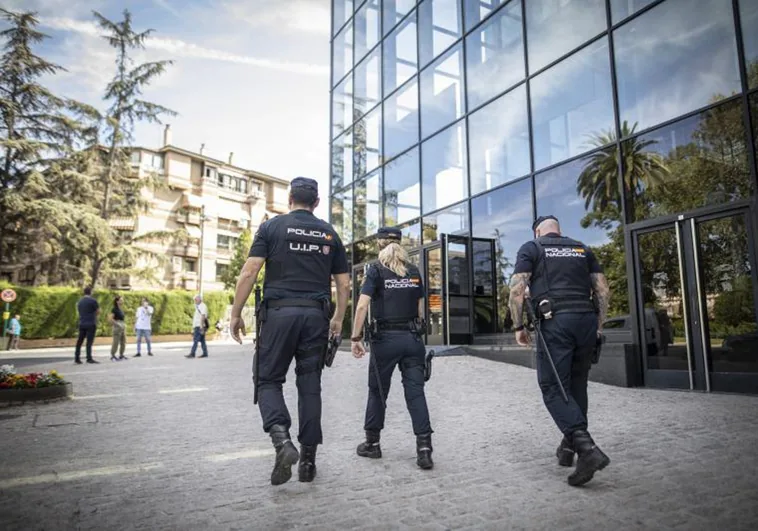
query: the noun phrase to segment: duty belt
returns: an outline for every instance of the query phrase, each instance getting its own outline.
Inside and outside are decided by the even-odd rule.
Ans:
[[[407,321],[383,322],[378,322],[378,326],[379,330],[398,331],[411,331],[413,323],[412,319]]]
[[[275,299],[267,301],[266,304],[268,308],[293,307],[307,307],[320,309],[324,309],[324,301],[312,299],[296,298],[287,298],[283,299]]]
[[[552,306],[553,312],[574,311],[580,310],[587,311],[594,311],[595,309],[592,300],[581,298],[568,298],[564,299],[556,299],[552,301]]]

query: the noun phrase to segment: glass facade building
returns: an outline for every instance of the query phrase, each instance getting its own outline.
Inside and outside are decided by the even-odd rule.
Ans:
[[[426,342],[504,351],[517,362],[531,359],[512,345],[508,284],[519,247],[532,238],[531,223],[538,215],[555,214],[564,234],[590,245],[603,265],[613,293],[606,333],[608,343],[594,376],[618,384],[758,393],[758,352],[756,240],[758,225],[756,162],[758,141],[758,1],[742,0],[333,0],[332,26],[330,220],[348,245],[355,293],[366,265],[378,257],[373,236],[380,225],[398,226],[428,285]]]

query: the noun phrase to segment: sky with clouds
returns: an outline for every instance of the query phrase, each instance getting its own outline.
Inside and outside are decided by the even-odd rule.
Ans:
[[[42,29],[50,37],[36,52],[66,68],[66,72],[44,80],[46,85],[56,93],[102,107],[104,87],[114,72],[114,52],[100,35],[91,12],[95,9],[112,20],[119,20],[124,9],[131,10],[136,31],[152,28],[156,32],[137,56],[138,61],[172,59],[175,64],[144,93],[145,99],[173,108],[180,115],[167,119],[173,132],[173,144],[195,152],[205,143],[205,154],[225,160],[233,151],[235,164],[289,180],[299,175],[317,178],[322,197],[328,195],[329,151],[329,64],[330,0],[0,0],[4,9],[37,11]],[[163,125],[139,124],[135,131],[135,143],[148,147],[162,146]],[[318,212],[321,217],[327,216],[325,199]]]

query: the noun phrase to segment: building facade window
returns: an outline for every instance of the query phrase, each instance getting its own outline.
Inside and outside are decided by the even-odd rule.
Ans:
[[[418,84],[414,79],[384,101],[384,156],[387,161],[419,141],[419,107]]]
[[[332,58],[332,85],[336,85],[351,69],[353,64],[353,34],[352,21],[346,25],[334,39],[333,44],[335,51]]]
[[[355,43],[355,63],[359,62],[366,54],[370,50],[379,42],[381,17],[381,0],[368,0],[356,11],[354,21]]]
[[[391,31],[395,26],[399,22],[409,13],[414,9],[417,0],[383,0],[382,4],[383,22],[383,30],[385,35]],[[414,50],[416,47],[414,43]]]
[[[464,122],[459,122],[423,143],[421,147],[422,165],[422,209],[424,213],[431,212],[447,206],[463,199],[468,195],[468,181],[465,142],[465,126]]]
[[[421,73],[421,134],[424,139],[461,117],[464,111],[463,61],[462,46],[459,44],[440,58]]]
[[[419,18],[419,52],[420,64],[422,68],[436,58],[462,35],[462,27],[461,4],[459,0],[425,0],[420,3],[418,8]]]
[[[420,195],[419,160],[419,148],[414,148],[387,164],[384,169],[384,193],[383,198],[385,223],[394,226],[418,217],[420,213]]]
[[[384,94],[388,95],[416,74],[418,70],[417,31],[416,14],[414,13],[397,26],[385,40],[383,44],[383,50],[384,62],[383,66]]]

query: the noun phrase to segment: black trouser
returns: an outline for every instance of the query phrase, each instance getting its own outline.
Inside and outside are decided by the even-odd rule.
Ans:
[[[377,363],[382,392],[386,400],[389,393],[391,381],[395,367],[399,365],[402,376],[406,405],[411,417],[414,434],[419,435],[432,433],[429,414],[424,391],[424,367],[426,350],[422,341],[409,331],[381,331],[379,335],[371,341],[371,358],[369,362],[369,390],[364,427],[366,431],[379,431],[384,428],[385,410],[376,376],[376,369],[373,364]]]
[[[586,430],[588,426],[587,415],[588,405],[587,388],[592,356],[596,342],[598,321],[595,313],[557,313],[550,319],[540,321],[541,332],[554,361],[569,400],[568,405],[563,399],[554,374],[546,357],[542,343],[537,339],[537,370],[538,380],[546,407],[560,430],[566,436],[579,429]]]
[[[312,446],[322,443],[321,414],[321,391],[322,357],[328,341],[329,324],[324,310],[310,307],[282,307],[266,309],[266,318],[262,325],[259,352],[258,396],[264,431],[268,432],[273,425],[282,425],[289,429],[291,425],[291,419],[281,389],[294,356],[296,363],[296,382],[298,393],[299,442],[303,445]]]
[[[86,337],[86,354],[87,360],[92,360],[92,348],[96,332],[96,325],[85,325],[79,327],[79,336],[76,344],[75,355],[75,361],[80,361],[81,347]]]

